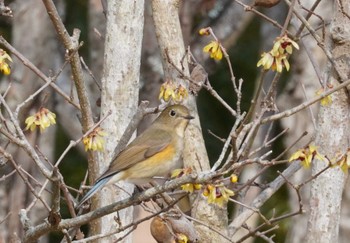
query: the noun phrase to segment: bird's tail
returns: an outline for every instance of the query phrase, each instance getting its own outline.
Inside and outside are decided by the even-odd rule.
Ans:
[[[96,182],[93,187],[89,190],[81,200],[76,207],[77,208],[79,208],[89,199],[99,190],[112,178],[110,177],[106,177]]]

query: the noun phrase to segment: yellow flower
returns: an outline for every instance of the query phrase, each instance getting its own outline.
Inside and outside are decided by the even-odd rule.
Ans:
[[[238,180],[238,176],[236,174],[232,174],[230,177],[231,184],[232,183],[236,183]]]
[[[176,243],[186,243],[188,242],[188,238],[185,234],[181,233],[176,233]]]
[[[186,168],[180,169],[176,169],[172,171],[171,176],[171,178],[179,178],[183,176],[184,175],[188,175],[192,173],[192,168],[188,167]],[[196,183],[186,183],[188,184],[181,185],[181,189],[184,191],[192,193],[195,190],[199,190],[201,189],[201,185]]]
[[[222,207],[228,203],[229,197],[230,197],[235,195],[233,191],[231,190],[230,190],[223,185],[222,184],[218,185],[212,185],[210,184],[206,186],[206,187],[203,191],[203,196],[207,197],[207,202],[210,204],[215,204],[221,207]]]
[[[332,167],[337,166],[339,166],[342,170],[344,173],[348,173],[348,170],[350,166],[350,149],[348,149],[346,153],[341,155],[340,156],[338,152],[336,155],[336,159],[332,159],[331,164],[332,162]]]
[[[267,70],[271,68],[274,62],[274,57],[270,54],[272,53],[265,53],[265,52],[261,54],[261,58],[258,62],[256,67],[263,66],[264,69]]]
[[[183,174],[184,176],[184,169],[176,169],[172,171],[171,174],[171,178],[180,178]]]
[[[277,53],[273,54],[273,53],[271,50],[269,53],[265,53],[265,52],[261,55],[261,59],[258,61],[257,66],[257,67],[262,66],[266,70],[270,69],[281,73],[283,69],[284,66],[288,72],[290,68],[290,66],[287,58],[287,54],[283,54]]]
[[[202,35],[206,35],[206,36],[210,35],[210,33],[209,28],[202,28],[199,30],[199,34]]]
[[[320,102],[322,106],[326,106],[331,104],[332,102],[332,97],[329,95],[327,96],[323,98],[322,98]],[[321,95],[324,91],[324,89],[323,88],[319,89],[316,93],[316,95]]]
[[[159,97],[159,99],[163,99],[166,103],[167,102],[171,99],[173,99],[174,100],[176,96],[175,93],[176,87],[174,83],[170,80],[169,80],[165,82],[161,85]]]
[[[290,68],[290,65],[288,61],[288,55],[293,53],[292,52],[292,46],[299,50],[299,47],[297,43],[292,40],[286,35],[281,37],[277,37],[274,43],[274,45],[271,51],[267,53],[265,52],[261,55],[261,59],[257,62],[257,67],[262,66],[266,70],[270,69],[277,72],[281,73],[284,67],[285,67],[288,72]]]
[[[176,103],[180,103],[181,102],[186,98],[188,97],[188,92],[186,88],[180,84],[176,89],[175,91],[175,95],[174,100]]]
[[[277,37],[274,43],[274,45],[272,51],[273,53],[277,55],[277,53],[284,54],[285,54],[285,50],[288,54],[292,54],[293,48],[291,47],[293,47],[299,50],[299,47],[297,43],[292,40],[286,35],[285,35],[281,37]]]
[[[203,191],[203,193],[202,191],[203,196],[208,197],[209,197],[209,196],[214,189],[214,186],[210,184],[208,185],[206,185],[206,186]]]
[[[83,142],[85,149],[85,151],[89,150],[98,151],[103,151],[104,149],[105,141],[103,137],[107,135],[107,133],[103,131],[104,130],[100,127],[98,127],[93,130],[93,131],[83,138]]]
[[[193,193],[193,191],[198,190],[200,190],[202,186],[201,184],[193,183],[188,183],[183,185],[182,184],[181,188],[183,191]]]
[[[205,52],[210,53],[210,57],[216,60],[221,60],[223,56],[223,55],[220,43],[217,41],[211,41],[210,43],[203,48],[203,52]]]
[[[325,161],[325,159],[317,150],[316,146],[312,145],[309,145],[304,148],[299,150],[292,154],[289,160],[289,162],[291,162],[295,160],[300,160],[302,164],[305,168],[309,168],[311,164],[313,159],[315,158],[320,160]]]
[[[27,125],[25,129],[26,130],[31,129],[29,130],[33,131],[38,127],[40,127],[40,132],[44,131],[47,128],[51,125],[57,124],[56,123],[56,115],[47,109],[45,108],[40,108],[40,110],[35,114],[26,118],[25,123]]]
[[[288,72],[290,68],[290,66],[286,54],[281,54],[277,56],[276,56],[274,60],[274,64],[272,66],[272,70],[281,73],[283,69],[284,66]]]
[[[349,168],[350,166],[350,149],[348,149],[346,155],[346,163],[348,166]]]
[[[347,173],[349,165],[348,167],[348,165],[347,161],[349,160],[347,154],[344,154],[339,160],[334,163],[334,165],[339,166],[344,173]]]
[[[184,99],[188,97],[188,92],[186,88],[180,84],[176,87],[176,86],[170,79],[162,84],[160,90],[159,99],[163,99],[166,103],[167,102],[171,99],[176,103],[181,103]]]
[[[5,75],[9,75],[11,71],[8,62],[12,62],[12,60],[10,56],[2,49],[0,49],[0,71],[4,73]]]

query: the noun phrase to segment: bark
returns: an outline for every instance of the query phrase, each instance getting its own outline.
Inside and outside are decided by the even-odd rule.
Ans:
[[[145,18],[142,47],[141,69],[140,88],[139,97],[140,101],[146,100],[149,101],[149,107],[156,107],[159,103],[159,99],[158,99],[160,87],[162,83],[163,73],[161,59],[153,22],[151,0],[145,0]],[[139,225],[133,236],[133,242],[156,242],[150,233],[151,219]],[[143,118],[137,129],[138,134],[142,133],[152,122],[157,116],[157,114],[150,114]],[[144,210],[141,206],[134,207],[135,217],[135,221],[146,217],[150,215],[150,213]],[[151,206],[152,202],[146,202],[146,206]]]
[[[178,78],[178,72],[169,62],[166,53],[167,50],[170,60],[178,67],[183,70],[184,74],[189,75],[188,63],[181,61],[185,53],[185,51],[178,13],[179,2],[172,0],[152,0],[153,17],[155,24],[158,41],[161,50],[164,73],[164,80],[170,79],[178,83],[182,83],[185,87],[189,87],[184,81]],[[197,111],[194,97],[189,97],[187,104],[192,113],[196,118],[191,121],[186,131],[185,140],[185,147],[183,157],[185,167],[192,167],[199,171],[208,171],[210,167],[206,150],[203,139]],[[228,218],[226,209],[221,209],[212,205],[208,205],[206,201],[198,197],[198,201],[195,202],[196,207],[192,209],[192,216],[204,224],[196,224],[197,232],[202,242],[226,242],[222,237],[214,233],[205,226],[208,225],[215,228],[225,235],[226,234]],[[193,205],[193,199],[191,203]]]
[[[56,51],[58,43],[55,38],[55,34],[41,1],[37,0],[31,0],[29,1],[17,1],[13,9],[16,13],[13,18],[12,39],[12,43],[14,47],[31,61],[41,70],[48,75],[51,70],[56,70],[60,63],[56,61],[58,53]],[[22,227],[19,220],[18,214],[20,209],[25,208],[32,202],[34,198],[20,177],[17,175],[10,178],[7,185],[9,189],[7,193],[7,199],[8,203],[6,211],[11,213],[10,217],[0,226],[2,237],[8,242],[22,236]],[[7,97],[8,104],[13,108],[20,103],[41,86],[41,83],[36,75],[21,63],[18,59],[14,59],[14,63],[11,77],[15,80],[12,84]],[[28,134],[28,139],[32,144],[36,144],[40,150],[51,163],[53,160],[55,134],[55,127],[50,127],[42,133],[32,133]],[[45,179],[35,166],[33,166],[33,162],[23,150],[11,146],[6,149],[13,154],[16,162],[31,175],[42,184]],[[52,96],[49,89],[31,102],[21,110],[20,115],[21,124],[23,124],[25,117],[37,112],[38,108],[42,105],[52,110]],[[46,217],[48,212],[43,206],[42,203],[37,201],[35,205],[29,212],[31,222],[34,224]],[[2,90],[6,89],[9,83],[4,80],[1,84]],[[49,196],[45,192],[42,198],[49,202]],[[47,102],[43,103],[43,97],[47,94]],[[48,239],[44,237],[41,242],[46,242]],[[3,203],[0,207],[6,207]],[[6,215],[0,215],[1,219]],[[6,187],[1,187],[2,191]]]
[[[295,52],[292,57],[293,66],[292,67],[292,76],[288,82],[286,89],[279,97],[278,102],[280,110],[287,110],[315,96],[315,92],[321,88],[320,84],[318,80],[317,72],[324,69],[326,65],[326,58],[321,50],[311,36],[304,36],[300,42],[300,50]],[[315,124],[319,108],[317,104],[301,111],[294,115],[281,120],[281,125],[285,128],[290,129],[284,140],[285,147],[293,144],[305,130],[309,133],[291,149],[290,153],[305,146],[315,135]],[[306,184],[300,192],[303,202],[305,213],[291,219],[293,223],[288,232],[287,241],[291,243],[297,243],[305,240],[306,232],[306,228],[309,211],[308,204],[310,197],[310,185]],[[330,12],[331,6],[329,1],[322,1],[315,10],[318,15],[322,17],[324,21],[330,22]],[[295,190],[289,187],[290,191],[289,204],[293,212],[299,210],[299,202]],[[311,176],[311,170],[301,170],[293,176],[293,183],[298,184]],[[312,26],[318,26],[323,23],[317,18],[311,18],[309,21]],[[313,1],[302,1],[302,5],[310,9],[314,3]],[[292,17],[292,25],[295,27],[301,24],[296,17]]]
[[[141,45],[143,29],[143,25],[144,1],[137,1],[133,2],[125,0],[124,1],[108,2],[106,34],[105,43],[104,69],[102,80],[102,85],[101,116],[107,114],[109,110],[112,110],[112,115],[103,123],[103,127],[108,134],[105,150],[99,157],[99,172],[90,174],[90,180],[93,181],[108,167],[115,147],[137,108],[138,98],[139,77],[141,53]],[[104,234],[117,227],[114,217],[119,217],[122,225],[132,222],[133,216],[132,207],[119,212],[119,214],[112,214],[95,221],[91,223],[91,230],[94,235],[100,233]],[[129,184],[119,184],[124,190],[119,190],[114,186],[105,187],[93,200],[93,208],[99,208],[104,205],[110,204],[128,196],[124,191],[132,193],[134,187]],[[104,240],[99,240],[99,242],[112,242],[117,240],[121,236],[125,234],[125,232],[118,235],[113,235]],[[131,242],[131,237],[129,236],[122,242]]]
[[[308,225],[307,242],[338,242],[340,214],[342,195],[346,176],[340,168],[332,168],[323,173],[312,182],[311,186],[310,215]],[[349,146],[349,106],[347,92],[344,88],[331,96],[333,101],[331,105],[327,106],[322,106],[318,115],[317,130],[315,142],[319,152],[331,159],[335,159],[338,153],[345,154]],[[335,2],[334,7],[333,19],[330,28],[330,34],[331,34],[327,48],[332,52],[333,59],[336,67],[332,66],[325,73],[328,83],[336,85],[341,81],[349,80],[348,65],[343,65],[349,60],[350,46],[350,25],[350,21],[348,17],[341,12],[339,4]],[[313,161],[312,173],[314,174],[325,166],[325,163],[321,161]],[[349,1],[342,1],[345,13],[348,13],[350,9]]]

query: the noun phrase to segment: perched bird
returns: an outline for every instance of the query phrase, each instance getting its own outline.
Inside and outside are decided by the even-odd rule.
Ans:
[[[77,206],[78,208],[95,194],[99,190],[108,183],[109,184],[123,180],[138,185],[151,181],[153,176],[165,176],[174,169],[182,167],[180,158],[182,154],[184,144],[183,139],[185,130],[190,120],[194,118],[190,114],[188,108],[182,105],[172,105],[163,110],[153,123],[141,134],[132,141],[126,148],[113,158],[107,170],[98,178],[93,186],[81,200]]]

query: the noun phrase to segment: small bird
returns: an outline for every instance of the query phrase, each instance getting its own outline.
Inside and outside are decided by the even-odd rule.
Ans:
[[[154,176],[165,176],[173,170],[182,167],[180,158],[184,147],[183,139],[185,130],[190,120],[194,118],[189,112],[188,108],[182,105],[171,105],[162,111],[153,123],[141,134],[137,137],[123,150],[116,156],[112,160],[107,170],[98,178],[93,186],[81,200],[77,206],[78,208],[95,194],[99,190],[107,184],[111,184],[123,180],[138,185],[151,181]]]

